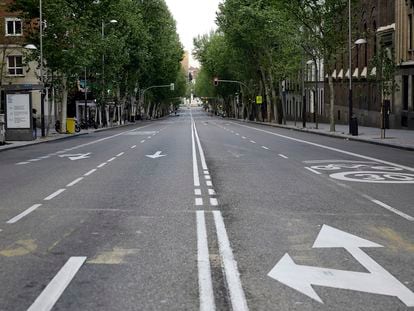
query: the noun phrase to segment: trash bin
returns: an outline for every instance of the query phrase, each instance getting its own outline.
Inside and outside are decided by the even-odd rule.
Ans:
[[[6,144],[5,143],[5,118],[4,114],[0,114],[0,145]]]
[[[75,132],[75,126],[76,122],[75,118],[67,118],[67,123],[66,128],[67,126],[67,132],[71,134],[74,134]]]
[[[350,127],[351,133],[349,133],[353,136],[358,136],[358,123],[357,118],[354,114],[351,118],[351,122]]]

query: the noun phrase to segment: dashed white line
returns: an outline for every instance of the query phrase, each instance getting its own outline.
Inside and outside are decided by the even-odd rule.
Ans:
[[[243,136],[240,138],[245,139],[247,138]]]
[[[266,150],[269,150],[269,148],[265,146],[262,146],[260,147]]]
[[[209,196],[210,195],[216,195],[216,193],[214,189],[208,189]]]
[[[55,152],[57,154],[61,154],[66,152],[63,150]]]
[[[201,198],[195,198],[195,204],[196,206],[200,206],[203,205],[203,199]]]
[[[105,162],[103,163],[102,163],[96,167],[101,168],[103,167],[108,164]]]
[[[134,145],[129,148],[134,149],[138,146]]]
[[[206,175],[204,176],[206,180],[211,180],[211,176],[210,175]]]
[[[92,174],[97,171],[97,169],[93,169],[84,174],[84,176],[88,176]]]
[[[309,167],[306,167],[304,168],[318,175],[321,175],[321,173]]]
[[[116,157],[112,157],[112,158],[107,161],[107,162],[111,162],[116,159]]]
[[[124,152],[122,152],[118,154],[117,153],[116,157],[120,157],[120,156],[124,155]]]
[[[211,180],[207,180],[206,183],[206,185],[211,187],[212,185],[212,181]]]
[[[27,161],[29,162],[36,162],[42,160],[39,158],[35,158],[37,159],[31,159]]]
[[[206,175],[209,175],[209,171],[205,170],[203,173]]]
[[[47,311],[51,310],[57,301],[76,274],[84,263],[87,257],[71,257],[65,264],[52,280],[37,298],[27,311]]]
[[[210,198],[210,205],[213,206],[217,206],[218,204],[218,200],[215,198]]]
[[[151,139],[151,136],[148,136],[147,139]]]
[[[191,120],[191,127],[192,145],[192,151],[193,169],[193,175],[194,185],[195,187],[199,187],[200,186],[200,182],[198,169],[198,165],[196,151],[194,133],[193,120]]]
[[[67,185],[66,187],[70,187],[73,186],[79,182],[84,179],[84,177],[80,177],[76,179]]]
[[[240,136],[240,134],[238,133],[234,134],[237,136]]]
[[[208,242],[204,211],[196,211],[197,227],[197,253],[198,275],[199,290],[200,304],[200,311],[215,311],[215,304],[211,274],[211,270],[209,258]]]
[[[37,209],[39,207],[43,205],[41,204],[35,204],[23,212],[9,220],[9,221],[6,222],[9,224],[13,224],[20,220],[21,219]]]
[[[146,140],[141,140],[140,143],[145,143]]]
[[[288,157],[282,154],[278,154],[279,156],[285,159],[288,159]]]
[[[401,211],[386,204],[380,201],[375,199],[371,199],[372,202],[394,213],[410,221],[414,221],[414,217],[411,216]]]
[[[196,195],[201,195],[201,189],[194,189],[195,196]]]
[[[256,144],[256,142],[252,140],[250,140],[251,143]]]
[[[213,211],[214,218],[215,222],[220,255],[222,259],[225,274],[228,287],[230,294],[231,302],[233,310],[243,311],[247,311],[248,308],[244,292],[242,286],[239,272],[237,267],[237,263],[234,259],[233,254],[228,237],[223,219],[220,211]]]
[[[46,159],[50,157],[49,155],[45,155],[47,156],[42,156],[38,158],[40,159]]]
[[[43,199],[47,201],[50,200],[51,200],[66,190],[67,189],[60,189],[58,190],[45,198]]]
[[[27,162],[21,162],[15,164],[17,165],[23,165],[31,163],[29,162],[25,161]]]

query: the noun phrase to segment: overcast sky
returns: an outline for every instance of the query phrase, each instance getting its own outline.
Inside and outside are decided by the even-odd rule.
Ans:
[[[200,34],[209,33],[211,29],[216,29],[215,20],[220,0],[166,0],[167,3],[177,23],[177,30],[180,36],[181,41],[184,46],[184,49],[189,51],[190,53],[193,48],[193,38]]]

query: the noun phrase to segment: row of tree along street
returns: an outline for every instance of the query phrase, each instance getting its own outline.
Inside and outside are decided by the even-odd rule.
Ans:
[[[67,103],[73,101],[80,81],[86,77],[89,95],[96,99],[99,107],[97,117],[99,122],[108,121],[108,103],[113,103],[120,107],[125,119],[133,119],[143,113],[150,117],[161,116],[169,110],[174,98],[184,95],[186,90],[186,78],[181,68],[180,62],[183,56],[183,50],[176,29],[175,22],[164,0],[49,0],[43,2],[43,61],[44,67],[43,80],[49,89],[53,89],[59,103],[60,119],[64,128],[67,114]],[[39,46],[39,0],[15,0],[10,9],[18,12],[27,21],[33,21],[25,24],[29,29],[26,42]],[[169,88],[154,88],[145,93],[144,101],[142,91],[148,87],[156,85],[169,85],[175,83],[174,92]],[[28,61],[40,59],[40,51],[38,49],[25,55]]]
[[[322,60],[327,73],[332,72],[336,62],[342,60],[347,50],[348,34],[348,0],[303,1],[299,0],[226,0],[220,5],[217,20],[218,30],[194,39],[195,49],[193,53],[202,65],[195,87],[197,96],[206,98],[213,109],[238,118],[244,118],[283,122],[286,115],[283,90],[286,84],[293,85],[298,92],[303,94],[303,84],[305,63],[310,60],[314,64]],[[381,91],[385,96],[394,83],[384,83],[380,81],[389,81],[393,75],[393,64],[386,61],[382,52],[378,52],[374,60],[377,71],[376,81],[380,82]],[[328,74],[329,96],[329,118],[331,125],[331,131],[335,131],[335,118],[334,113],[335,93],[332,75]],[[256,95],[262,95],[263,105],[256,105]],[[213,83],[215,77],[218,82],[215,87]],[[305,117],[306,113],[302,110],[301,116]],[[388,65],[388,70],[382,70],[386,65]],[[354,29],[353,38],[357,35]]]

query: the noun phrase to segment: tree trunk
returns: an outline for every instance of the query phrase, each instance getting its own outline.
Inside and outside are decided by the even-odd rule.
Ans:
[[[66,133],[67,129],[66,129],[67,109],[68,91],[67,84],[67,80],[66,76],[63,76],[62,79],[62,92],[61,111],[61,118],[60,116],[61,122],[61,133]]]
[[[328,80],[330,92],[330,132],[335,132],[335,122],[334,105],[334,90],[333,79],[332,75],[329,75]]]
[[[271,110],[271,99],[269,83],[268,79],[267,79],[265,70],[264,70],[262,66],[260,69],[262,77],[263,84],[265,92],[267,113],[266,120],[268,122],[270,122]],[[264,116],[262,117],[263,121],[264,121]]]

